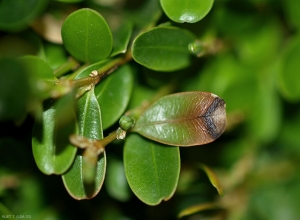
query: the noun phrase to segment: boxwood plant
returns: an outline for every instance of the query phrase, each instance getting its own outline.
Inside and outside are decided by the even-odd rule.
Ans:
[[[177,186],[180,170],[180,160],[179,147],[197,146],[212,142],[224,132],[226,125],[225,101],[213,93],[202,91],[180,91],[178,86],[187,74],[188,68],[199,61],[198,57],[214,52],[215,42],[209,40],[205,42],[199,40],[195,34],[179,25],[184,22],[195,23],[205,17],[212,8],[213,0],[194,1],[186,0],[172,0],[148,1],[136,12],[122,13],[115,18],[94,4],[83,5],[84,1],[61,0],[60,2],[69,3],[82,2],[83,6],[77,4],[74,8],[68,6],[66,11],[60,10],[55,18],[55,1],[42,18],[36,19],[38,15],[46,10],[47,1],[41,0],[21,1],[2,0],[0,4],[0,28],[11,33],[6,43],[14,42],[16,50],[10,52],[16,54],[1,60],[2,77],[6,82],[6,91],[9,95],[5,101],[8,107],[0,106],[1,119],[12,120],[21,123],[29,113],[35,118],[32,136],[32,150],[37,167],[45,174],[61,175],[63,184],[70,195],[77,200],[90,199],[96,196],[100,190],[106,175],[109,182],[122,183],[118,180],[124,173],[131,189],[140,200],[149,205],[157,205],[163,200],[168,200],[174,193]],[[107,162],[112,141],[116,146],[123,145],[123,163]],[[203,165],[205,171],[214,185],[221,191],[214,173],[207,167]],[[146,89],[140,81],[144,80],[155,89]],[[119,169],[118,175],[112,176],[109,172],[113,169]],[[13,8],[15,13],[9,15],[7,8]],[[21,38],[13,33],[23,31]],[[27,29],[29,23],[35,32]],[[145,78],[139,76],[146,71]],[[117,196],[122,197],[122,193],[116,192]],[[55,34],[58,29],[60,34]]]

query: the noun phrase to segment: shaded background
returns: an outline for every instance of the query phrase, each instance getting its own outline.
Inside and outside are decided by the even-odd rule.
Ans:
[[[300,37],[298,33],[300,26],[300,2],[291,0],[216,0],[210,13],[202,20],[195,24],[176,24],[192,31],[202,40],[216,40],[216,54],[202,58],[193,58],[194,64],[188,69],[175,73],[185,76],[177,91],[201,90],[213,92],[224,99],[227,104],[228,127],[225,133],[215,143],[199,147],[181,148],[181,175],[176,193],[170,200],[154,207],[145,205],[134,196],[126,184],[119,186],[110,178],[109,173],[117,172],[122,165],[122,144],[118,142],[111,145],[107,150],[108,164],[115,164],[115,168],[109,169],[103,188],[93,200],[77,201],[70,197],[64,188],[60,176],[46,176],[37,169],[31,150],[31,134],[34,121],[30,115],[19,125],[4,118],[1,123],[0,146],[0,216],[9,214],[28,215],[35,219],[175,219],[180,211],[194,204],[217,203],[220,208],[196,213],[183,219],[228,219],[295,220],[300,218],[300,178],[299,174],[300,148],[300,72],[299,68],[300,52]],[[34,23],[39,12],[23,24],[17,24],[13,33],[7,31],[2,21],[0,36],[0,58],[29,54],[38,54],[35,38],[26,39],[26,32],[32,29],[39,30]],[[50,0],[48,5],[41,5],[40,11],[52,13],[71,10],[82,7],[93,7],[105,16],[113,27],[114,20],[110,10],[117,14],[130,9],[135,9],[142,5],[144,1],[121,1],[88,0],[73,4],[65,4]],[[139,74],[138,83],[143,85],[150,93],[155,90],[160,83],[169,79],[171,75],[152,72],[137,65],[136,69]],[[220,197],[209,181],[206,175],[199,167],[200,162],[208,165],[216,172],[224,189],[224,195]],[[0,110],[4,108],[5,92],[0,89]],[[1,86],[5,81],[5,75],[0,76]],[[50,45],[49,40],[39,40],[46,45]],[[169,20],[163,15],[159,23]],[[21,90],[15,93],[16,98],[21,95]],[[21,114],[11,109],[12,114]],[[5,15],[1,13],[0,23]]]

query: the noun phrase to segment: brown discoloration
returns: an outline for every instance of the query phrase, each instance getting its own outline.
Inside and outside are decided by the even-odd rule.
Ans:
[[[164,144],[179,146],[191,146],[207,144],[217,139],[224,131],[226,127],[226,105],[224,100],[213,94],[208,92],[195,92],[186,92],[169,95],[162,98],[148,108],[144,114],[138,119],[133,130],[148,138]]]

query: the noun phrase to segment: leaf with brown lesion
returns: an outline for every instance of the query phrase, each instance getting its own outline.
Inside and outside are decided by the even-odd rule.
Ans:
[[[148,108],[140,117],[137,121],[133,131],[137,132],[142,135],[148,138],[165,144],[179,146],[191,146],[207,144],[217,139],[224,131],[226,127],[226,106],[225,101],[212,93],[195,91],[196,92],[186,92],[169,95],[160,99]]]

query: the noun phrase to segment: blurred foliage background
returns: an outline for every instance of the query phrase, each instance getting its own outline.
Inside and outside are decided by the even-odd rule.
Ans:
[[[33,119],[28,117],[18,124],[1,118],[0,149],[0,218],[10,214],[21,215],[29,215],[34,219],[161,219],[174,219],[182,209],[198,204],[218,204],[214,208],[183,217],[183,219],[220,219],[295,220],[300,218],[300,163],[300,71],[299,67],[300,51],[300,1],[288,0],[215,0],[212,10],[204,19],[194,24],[179,24],[195,33],[202,41],[216,41],[213,55],[194,59],[194,65],[177,73],[185,76],[178,88],[179,91],[199,90],[212,92],[223,98],[227,104],[228,127],[225,133],[214,143],[198,147],[181,148],[181,173],[177,191],[171,199],[156,206],[145,205],[134,196],[122,178],[117,183],[112,176],[122,172],[122,149],[118,142],[111,145],[107,151],[109,168],[104,186],[100,193],[93,200],[76,201],[68,195],[59,176],[46,176],[38,170],[34,161],[31,148],[31,138]],[[29,54],[38,54],[37,45],[43,44],[58,57],[64,57],[54,49],[57,42],[56,26],[59,22],[51,20],[47,24],[53,24],[52,35],[40,37],[37,23],[42,13],[60,17],[60,13],[84,7],[91,7],[101,12],[113,26],[114,16],[127,10],[138,9],[144,1],[124,0],[107,1],[103,0],[78,0],[76,4],[69,4],[58,1],[49,1],[47,5],[41,4],[19,23],[15,22],[12,30],[7,25],[7,11],[1,7],[0,16],[0,58]],[[172,76],[168,72],[164,76],[137,66],[141,86],[134,90],[131,106],[140,94],[152,94],[159,84]],[[210,183],[206,175],[199,167],[200,163],[206,164],[216,172],[224,189],[224,195],[220,197]],[[6,97],[1,88],[4,83],[13,84],[20,81],[6,82],[6,74],[0,74],[0,99]],[[22,87],[11,96],[10,103],[22,92]],[[11,114],[23,110],[16,105]],[[158,23],[166,22],[167,18],[163,15]],[[50,60],[53,66],[62,64],[54,60]],[[0,104],[0,110],[6,107]]]

